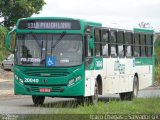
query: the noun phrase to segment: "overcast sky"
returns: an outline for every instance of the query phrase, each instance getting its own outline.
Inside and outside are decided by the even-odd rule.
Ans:
[[[43,10],[37,15],[34,14],[33,16],[42,16],[63,17],[68,17],[81,19],[85,19],[91,21],[104,23],[102,24],[106,26],[108,25],[112,26],[127,27],[131,28],[132,27],[136,27],[139,23],[143,21],[143,22],[150,23],[153,28],[157,31],[159,31],[160,29],[160,0],[45,0],[46,4],[43,8]]]

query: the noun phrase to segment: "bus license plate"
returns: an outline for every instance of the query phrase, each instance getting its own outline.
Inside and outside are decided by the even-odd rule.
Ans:
[[[42,92],[51,92],[51,88],[40,88],[39,91]]]

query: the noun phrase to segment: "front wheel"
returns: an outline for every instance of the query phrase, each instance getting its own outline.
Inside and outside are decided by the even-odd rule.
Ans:
[[[38,105],[42,105],[44,103],[45,97],[46,96],[32,96],[32,100],[35,106],[36,105],[37,106]]]

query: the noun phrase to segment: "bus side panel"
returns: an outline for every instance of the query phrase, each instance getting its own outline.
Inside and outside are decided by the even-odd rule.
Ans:
[[[132,59],[128,59],[122,58],[124,59],[116,58],[106,58],[107,67],[106,68],[107,73],[107,77],[105,81],[103,81],[103,94],[105,95],[109,93],[116,93],[127,92],[132,91],[133,81],[133,76],[132,71],[133,73],[133,61]]]
[[[134,77],[136,73],[138,74],[139,84],[139,89],[142,89],[147,87],[151,85],[152,83],[152,66],[150,61],[151,60],[147,58],[144,60],[138,60],[135,58],[103,58],[103,69],[101,70],[88,70],[84,73],[86,74],[85,79],[85,96],[89,96],[94,94],[94,89],[95,81],[98,75],[100,75],[102,78],[102,95],[106,95],[109,93],[116,93],[131,92],[133,89],[133,83]]]
[[[153,67],[152,68],[153,64],[152,66],[153,61],[152,63],[152,58],[140,58],[138,59],[139,58],[135,59],[135,70],[138,74],[139,82],[139,89],[143,89],[151,85],[152,85],[152,73],[153,69],[152,71]],[[139,68],[139,72],[138,70]]]
[[[89,96],[94,95],[94,87],[95,83],[94,72],[93,70],[86,70],[85,73],[85,96]]]
[[[106,61],[105,61],[101,58],[95,58],[94,60],[94,64],[93,68],[95,69],[91,70],[86,70],[85,73],[85,96],[90,96],[94,95],[94,93],[95,81],[98,80],[98,78],[97,80],[98,76],[100,76],[102,80],[102,86],[104,85],[103,83],[106,78]],[[103,87],[102,88],[103,90]]]

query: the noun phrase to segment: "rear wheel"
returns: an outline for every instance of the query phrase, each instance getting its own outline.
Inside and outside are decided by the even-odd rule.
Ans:
[[[135,75],[133,82],[133,91],[132,92],[120,93],[119,96],[120,94],[120,99],[123,100],[132,100],[132,99],[137,97],[139,88],[138,79]]]
[[[132,100],[132,92],[128,92],[124,93],[120,93],[119,96],[120,94],[120,99],[123,100]]]
[[[36,105],[42,105],[44,103],[45,97],[46,96],[32,96],[32,98],[34,105],[38,106]]]

